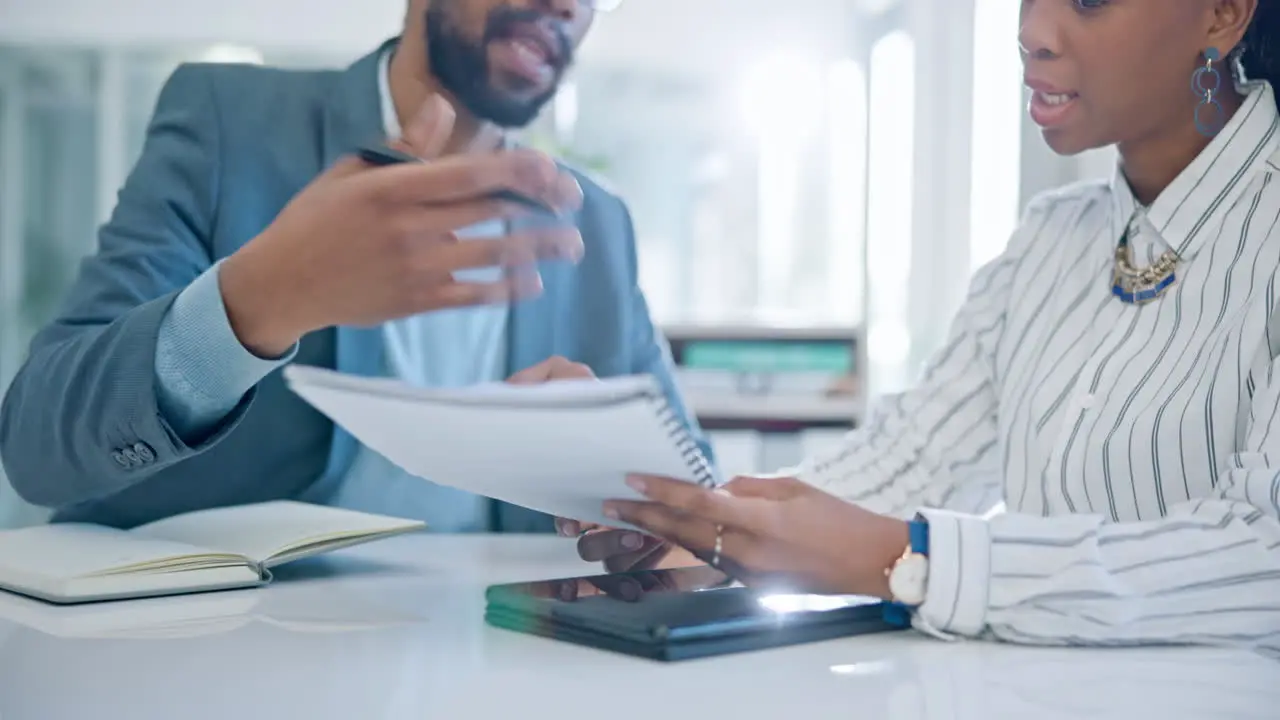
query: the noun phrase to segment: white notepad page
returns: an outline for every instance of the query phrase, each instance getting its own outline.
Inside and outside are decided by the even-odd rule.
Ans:
[[[260,575],[244,559],[170,541],[147,539],[141,541],[127,532],[98,526],[75,524],[57,524],[0,532],[0,588],[57,601],[143,595],[161,589],[168,591],[183,588],[245,586],[257,583]]]
[[[132,530],[130,534],[155,538],[159,538],[236,553],[268,565],[273,556],[317,543],[336,543],[345,538],[357,538],[413,530],[422,527],[421,521],[398,519],[343,509],[290,501],[274,501],[252,505],[210,509],[159,520]]]
[[[444,485],[562,517],[617,525],[601,513],[605,499],[639,497],[623,483],[628,472],[649,473],[695,482],[700,478],[663,415],[663,400],[654,398],[654,379],[641,377],[552,383],[539,386],[485,386],[468,390],[425,390],[382,379],[365,380],[318,369],[292,366],[285,373],[292,389],[370,448],[413,474]]]
[[[54,524],[0,532],[0,577],[27,577],[44,576],[60,579],[71,579],[162,564],[168,560],[210,555],[211,549],[159,539],[141,544],[126,531],[98,526],[77,524]]]

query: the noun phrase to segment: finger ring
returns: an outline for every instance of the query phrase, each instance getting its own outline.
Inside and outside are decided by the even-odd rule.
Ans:
[[[723,524],[717,524],[716,529],[716,535],[711,566],[718,568],[722,551],[723,539]]]

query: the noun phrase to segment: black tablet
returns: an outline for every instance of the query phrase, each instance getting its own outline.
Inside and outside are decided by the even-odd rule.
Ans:
[[[700,567],[591,576],[491,586],[487,591],[486,623],[500,628],[657,660],[678,661],[901,629],[901,625],[887,620],[883,601],[874,598],[799,594],[745,587],[712,568]]]

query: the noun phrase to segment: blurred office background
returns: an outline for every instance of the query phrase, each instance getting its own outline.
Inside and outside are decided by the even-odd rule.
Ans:
[[[1001,252],[1027,198],[1045,188],[1110,171],[1108,152],[1063,159],[1050,154],[1025,116],[1017,44],[1017,5],[999,0],[626,0],[619,10],[600,18],[558,100],[525,136],[597,172],[626,197],[636,218],[644,288],[658,320],[673,334],[728,473],[770,469],[837,440],[855,421],[868,396],[904,388],[943,339],[972,272]],[[138,154],[156,94],[172,68],[183,61],[246,62],[305,67],[342,67],[398,31],[405,0],[113,0],[0,0],[0,390],[13,377],[32,333],[50,318]],[[0,476],[0,526],[39,522],[45,514],[20,503]],[[733,404],[746,376],[769,376],[770,392],[751,394],[758,402]],[[813,377],[851,380],[835,390],[813,386]],[[788,386],[782,377],[788,369],[803,380]]]

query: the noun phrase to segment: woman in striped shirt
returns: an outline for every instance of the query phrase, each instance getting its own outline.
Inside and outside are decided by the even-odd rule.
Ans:
[[[1097,645],[1204,642],[1280,650],[1280,308],[1280,114],[1269,78],[1280,80],[1280,8],[1271,0],[1022,0],[1020,37],[1033,115],[1052,149],[1065,155],[1116,143],[1121,159],[1111,180],[1069,186],[1034,199],[1003,255],[977,274],[947,342],[913,390],[885,399],[837,453],[807,461],[797,472],[770,478],[738,478],[718,493],[662,478],[636,477],[629,480],[650,502],[610,502],[605,511],[751,581],[782,575],[797,589],[882,596],[909,607],[916,626],[942,636],[994,637],[1021,643]],[[618,569],[662,554],[624,531],[598,530],[582,535],[580,553]],[[983,516],[1001,498],[1008,511]],[[564,521],[565,533],[583,529]]]

